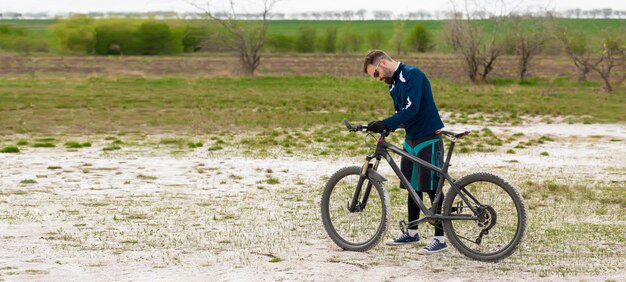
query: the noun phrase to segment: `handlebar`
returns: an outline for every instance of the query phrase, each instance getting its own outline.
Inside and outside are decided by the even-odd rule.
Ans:
[[[470,134],[472,132],[470,131],[466,131],[459,133],[448,131],[443,130],[439,130],[434,133],[438,135],[443,134],[457,139]],[[349,131],[353,132],[364,131],[368,131],[368,126],[366,125],[357,125],[355,126],[350,123],[347,119],[344,119],[343,121]],[[383,131],[383,136],[386,136],[390,133],[386,131]]]
[[[346,126],[347,127],[349,131],[353,132],[362,131],[366,131],[368,130],[368,126],[366,125],[360,125],[354,126],[346,119],[343,120],[343,121]]]

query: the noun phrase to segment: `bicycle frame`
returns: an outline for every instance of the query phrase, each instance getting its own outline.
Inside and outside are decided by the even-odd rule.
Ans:
[[[474,197],[465,190],[462,193],[455,183],[455,180],[447,173],[456,140],[453,136],[442,168],[433,165],[406,152],[398,147],[386,142],[385,139],[386,133],[382,133],[378,141],[374,154],[367,156],[352,202],[348,205],[351,211],[360,210],[364,208],[368,199],[372,184],[368,183],[367,187],[363,196],[363,201],[357,206],[358,200],[363,182],[366,178],[366,174],[369,168],[377,170],[380,160],[383,158],[388,162],[394,172],[408,192],[411,198],[425,215],[424,217],[407,223],[407,227],[411,227],[416,226],[428,220],[478,220],[477,216],[478,212],[475,206],[471,204],[467,197],[471,198],[476,205],[481,205]],[[413,162],[434,172],[440,176],[436,191],[436,195],[430,211],[424,204],[412,187],[409,181],[404,175],[399,167],[389,153],[389,151],[406,158]],[[472,210],[475,216],[461,215],[453,215],[445,216],[437,213],[435,209],[443,198],[443,192],[444,178],[456,192],[467,206]],[[370,163],[372,159],[375,159],[374,165]]]

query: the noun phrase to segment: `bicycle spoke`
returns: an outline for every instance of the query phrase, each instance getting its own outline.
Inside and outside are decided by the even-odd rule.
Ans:
[[[354,244],[362,244],[374,237],[380,226],[383,219],[382,204],[376,189],[371,189],[366,208],[359,211],[350,212],[345,202],[352,201],[359,179],[359,175],[352,175],[341,179],[335,186],[329,200],[330,214],[330,218],[337,233],[343,239]],[[364,188],[370,182],[366,180],[363,184]],[[361,203],[361,199],[364,195],[361,196],[358,203]]]
[[[477,179],[462,184],[461,191],[465,197],[461,197],[455,192],[447,207],[449,213],[459,215],[461,211],[469,210],[468,205],[472,205],[477,220],[453,220],[447,223],[449,234],[459,250],[473,257],[483,259],[493,259],[510,254],[519,242],[520,235],[526,227],[519,223],[525,219],[525,215],[520,215],[514,197],[508,192],[515,188],[509,187],[502,187],[506,184],[493,175],[486,176],[473,176]],[[462,198],[468,199],[468,204]],[[495,179],[488,181],[484,178]]]

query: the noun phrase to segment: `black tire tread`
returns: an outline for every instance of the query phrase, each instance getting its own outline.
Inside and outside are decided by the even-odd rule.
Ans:
[[[487,181],[498,185],[508,192],[516,205],[520,218],[521,225],[514,239],[514,243],[507,248],[493,255],[486,255],[478,254],[467,249],[460,243],[458,238],[453,232],[451,221],[447,219],[443,221],[444,232],[453,246],[461,253],[475,260],[495,262],[503,259],[511,255],[521,244],[527,229],[528,222],[527,215],[527,209],[519,191],[507,181],[496,175],[484,172],[480,172],[467,175],[454,182],[460,188],[477,181]],[[448,214],[453,204],[453,199],[456,194],[454,190],[450,189],[445,198],[443,206],[443,213]]]
[[[364,244],[359,245],[353,244],[344,240],[338,236],[330,220],[330,215],[328,212],[329,199],[335,185],[344,177],[352,175],[359,175],[362,167],[354,166],[344,167],[333,174],[328,180],[323,193],[321,203],[321,215],[323,224],[326,231],[332,240],[340,247],[345,250],[361,252],[369,250],[378,244],[385,235],[389,225],[391,213],[390,208],[390,200],[388,192],[384,187],[384,184],[370,177],[367,178],[377,190],[378,194],[382,197],[383,212],[384,216],[383,219],[384,223],[382,228],[375,234],[373,238],[369,240]]]

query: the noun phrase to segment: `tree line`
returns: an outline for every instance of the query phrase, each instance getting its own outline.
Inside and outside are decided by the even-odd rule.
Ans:
[[[310,11],[295,13],[270,12],[266,15],[269,20],[345,20],[349,21],[356,20],[435,20],[454,19],[458,12],[442,10],[433,11],[423,10],[411,11],[403,13],[397,13],[387,10],[373,10],[360,9],[356,10],[346,10],[336,11],[332,10],[320,11]],[[146,18],[169,19],[200,19],[204,17],[204,13],[192,12],[158,11],[148,12],[88,12],[87,15],[93,18]],[[626,10],[618,10],[610,8],[592,9],[576,9],[548,12],[557,18],[593,19],[619,19],[626,18]],[[30,13],[10,12],[1,12],[0,19],[43,19],[66,18],[74,16],[74,13],[58,14],[52,14],[45,12]],[[238,19],[257,20],[262,20],[262,13],[236,13]],[[479,19],[487,19],[497,16],[490,12],[485,10],[474,11],[473,17]],[[517,16],[536,17],[546,16],[546,11],[527,11],[517,13]],[[227,18],[231,13],[224,11],[214,12],[217,18]]]
[[[426,27],[419,23],[414,25],[408,33],[405,31],[403,21],[396,24],[395,31],[389,39],[381,30],[371,31],[364,36],[350,29],[340,30],[336,27],[329,27],[319,31],[315,26],[303,26],[299,28],[297,34],[290,35],[284,34],[269,36],[266,43],[268,52],[318,53],[338,53],[355,52],[363,50],[363,46],[367,49],[377,49],[381,48],[385,45],[390,46],[401,53],[412,52],[427,52],[432,50],[434,46],[434,39],[431,33]]]
[[[129,18],[95,19],[86,15],[76,15],[70,18],[57,22],[51,28],[62,52],[68,53],[92,55],[172,55],[197,52],[224,52],[233,50],[229,46],[228,30],[223,26],[209,22],[196,21],[162,20]],[[430,31],[420,24],[416,24],[409,33],[405,32],[403,23],[398,23],[391,40],[379,29],[364,36],[349,29],[341,30],[335,26],[320,31],[314,26],[301,26],[295,34],[275,34],[264,39],[263,50],[267,52],[312,53],[319,52],[323,53],[356,52],[371,48],[380,48],[391,43],[398,52],[427,52],[434,48],[434,40]],[[50,48],[45,40],[29,35],[26,29],[0,24],[0,49],[24,52],[48,52]],[[252,30],[256,23],[237,22],[237,28],[244,30]]]

